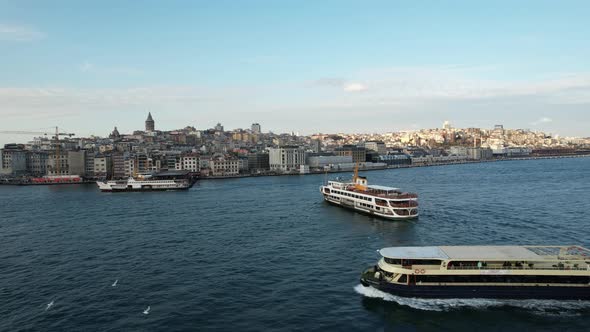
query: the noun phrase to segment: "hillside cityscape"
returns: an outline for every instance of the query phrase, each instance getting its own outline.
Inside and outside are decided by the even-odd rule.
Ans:
[[[512,158],[526,158],[556,156],[574,156],[590,154],[590,138],[565,138],[522,129],[505,129],[501,124],[488,129],[476,128],[455,128],[446,120],[440,128],[380,134],[317,134],[302,136],[294,134],[278,134],[263,131],[261,124],[253,123],[249,129],[226,130],[220,122],[213,128],[200,130],[190,126],[178,130],[164,131],[157,130],[155,118],[149,112],[143,130],[137,130],[132,133],[120,133],[116,127],[107,137],[92,137],[77,138],[71,133],[60,133],[57,127],[55,133],[37,137],[25,144],[6,144],[0,153],[1,165],[0,173],[5,180],[18,179],[25,181],[30,177],[55,177],[74,176],[89,181],[99,179],[121,179],[137,175],[169,171],[180,171],[196,173],[201,177],[230,177],[258,175],[305,174],[311,173],[349,171],[357,164],[364,170],[376,169],[497,160]]]

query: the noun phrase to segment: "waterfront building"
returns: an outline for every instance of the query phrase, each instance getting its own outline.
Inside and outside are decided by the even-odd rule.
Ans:
[[[200,161],[199,154],[195,153],[191,153],[181,157],[181,168],[179,169],[186,170],[193,172],[198,172],[200,169]]]
[[[42,176],[47,175],[47,165],[48,155],[46,151],[29,151],[27,154],[27,172],[31,175],[39,177]]]
[[[352,156],[353,161],[354,163],[365,162],[366,160],[366,148],[364,147],[360,147],[353,145],[345,145],[343,146],[335,149],[334,152],[336,155],[343,156]]]
[[[94,157],[94,176],[97,177],[110,177],[112,174],[111,170],[112,168],[112,160],[110,156],[106,155],[99,155]]]
[[[226,157],[222,156],[214,156],[209,162],[210,169],[213,176],[232,176],[239,175],[239,160],[235,158]]]
[[[145,131],[148,132],[153,132],[155,129],[155,122],[152,117],[151,114],[151,112],[149,112],[148,116],[145,122]]]
[[[321,145],[322,147],[321,140],[317,139],[312,139],[311,142],[311,148],[314,153],[320,153],[322,150]]]
[[[162,168],[165,168],[169,170],[181,170],[182,166],[181,167],[182,161],[182,152],[180,151],[164,151],[162,157],[161,155],[162,161]]]
[[[364,147],[369,150],[371,150],[376,152],[380,155],[382,155],[386,154],[386,146],[384,142],[382,141],[368,141],[364,143]]]
[[[94,161],[95,153],[90,151],[86,151],[88,152],[85,155],[85,173],[87,177],[93,177],[94,175]]]
[[[114,179],[118,179],[125,178],[125,153],[121,152],[116,152],[111,154],[112,164],[112,176]]]
[[[249,172],[249,168],[248,157],[243,156],[239,156],[238,158],[239,172],[244,174]]]
[[[210,164],[211,156],[209,155],[201,155],[199,161],[199,165],[201,170],[210,168]]]
[[[23,150],[24,146],[20,144],[6,144],[0,153],[1,165],[0,174],[5,174],[9,175],[18,176],[23,175],[27,173],[27,164],[26,151]]]
[[[468,155],[467,148],[463,146],[452,146],[451,148],[450,146],[449,153],[450,155],[459,156],[466,156]]]
[[[307,156],[307,165],[312,169],[323,169],[327,166],[333,168],[343,164],[349,165],[353,163],[353,159],[352,156],[347,156],[325,155],[321,155],[313,156]]]
[[[492,149],[488,148],[479,148],[473,147],[475,148],[467,148],[467,155],[468,159],[475,160],[487,160],[492,158],[493,157],[493,153]]]
[[[77,151],[67,151],[68,165],[68,171],[69,175],[73,175],[86,176],[85,161],[86,150],[79,150]]]
[[[305,164],[305,155],[304,150],[297,146],[284,146],[277,148],[269,148],[269,159],[270,169],[275,171],[286,172],[290,172],[299,171],[302,164]]]
[[[135,175],[136,173],[136,164],[135,157],[133,156],[127,156],[129,157],[125,158],[124,165],[125,177],[127,177],[127,178]]]
[[[530,155],[532,150],[533,149],[522,147],[510,147],[506,149],[506,156],[509,157],[525,157]]]
[[[47,168],[47,175],[52,176],[58,176],[69,175],[68,154],[67,152],[61,151],[58,155],[57,151],[53,151],[48,155]]]
[[[256,152],[258,153],[252,153],[248,154],[248,169],[252,172],[260,173],[261,172],[268,171],[270,168],[269,159],[269,155],[270,154],[266,153]]]
[[[145,174],[150,172],[150,159],[147,154],[143,153],[139,153],[135,155],[135,158],[136,172],[140,174]]]
[[[378,160],[383,163],[387,164],[388,166],[403,165],[409,165],[413,162],[412,161],[409,155],[402,153],[392,153],[384,155],[379,155]]]

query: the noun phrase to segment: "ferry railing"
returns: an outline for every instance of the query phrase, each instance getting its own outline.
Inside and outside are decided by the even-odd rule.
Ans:
[[[590,271],[590,267],[572,267],[568,266],[558,267],[560,266],[554,267],[530,267],[526,266],[520,267],[504,266],[500,267],[496,266],[484,266],[480,267],[476,266],[452,266],[447,268],[447,270],[561,270]]]
[[[409,208],[418,207],[418,203],[414,201],[411,201],[411,204],[410,202],[406,203],[402,203],[390,202],[392,208]]]

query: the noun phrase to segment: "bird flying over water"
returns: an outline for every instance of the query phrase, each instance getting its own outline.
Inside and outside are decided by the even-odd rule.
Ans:
[[[116,279],[112,285],[112,287],[116,287],[118,282],[118,279]]]
[[[49,304],[48,302],[46,309],[45,309],[46,311],[51,308],[54,304],[54,300],[52,300]]]
[[[147,313],[148,315],[151,308],[149,305],[143,312],[143,314],[147,315]]]

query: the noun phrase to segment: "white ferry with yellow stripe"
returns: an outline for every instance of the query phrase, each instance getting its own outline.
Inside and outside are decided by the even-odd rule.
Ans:
[[[413,219],[418,217],[418,194],[402,192],[397,188],[375,185],[369,185],[366,178],[358,175],[358,165],[355,169],[354,177],[351,182],[330,181],[320,187],[320,191],[323,195],[325,201],[342,207],[353,209],[360,212],[388,219]]]
[[[382,257],[376,265],[364,271],[361,277],[361,284],[403,297],[438,298],[490,298],[513,299],[551,299],[590,300],[590,250],[581,246],[442,246],[420,247],[400,247],[384,248],[379,251]]]

